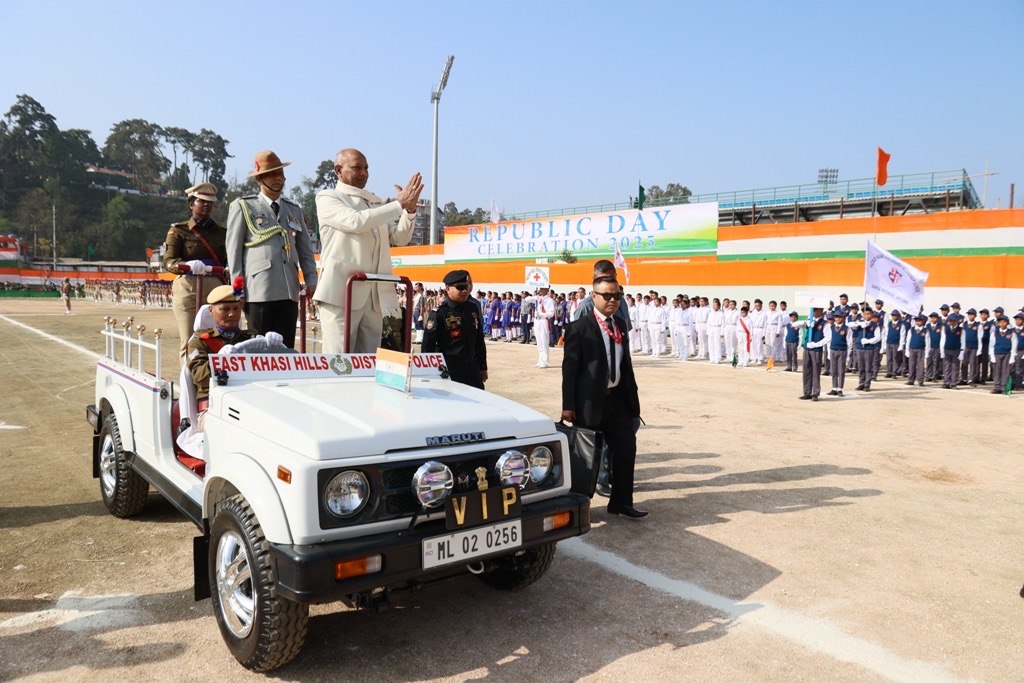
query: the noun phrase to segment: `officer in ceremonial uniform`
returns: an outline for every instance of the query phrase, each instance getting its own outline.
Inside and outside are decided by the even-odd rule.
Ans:
[[[197,409],[198,415],[197,424],[199,431],[203,429],[205,413],[208,403],[211,374],[209,356],[218,353],[228,344],[236,344],[251,339],[252,335],[239,328],[242,310],[240,291],[234,289],[229,285],[221,285],[212,290],[207,299],[215,323],[214,327],[196,332],[190,338],[187,345],[187,365],[196,389]]]
[[[421,349],[423,353],[439,352],[443,354],[451,379],[484,390],[484,383],[488,378],[486,354],[480,308],[469,300],[471,286],[469,273],[464,270],[456,270],[448,273],[443,280],[448,297],[431,313],[426,325]]]
[[[213,266],[227,268],[226,231],[211,218],[212,211],[217,199],[217,189],[212,183],[202,183],[185,190],[192,216],[188,220],[172,224],[166,236],[163,263],[165,270],[178,275],[172,286],[172,307],[178,327],[180,343],[180,355],[184,360],[187,345],[192,334],[196,311],[197,288],[201,296],[224,283],[224,278],[209,275]],[[190,266],[187,274],[180,273],[179,264]]]
[[[300,206],[281,195],[285,185],[284,167],[291,162],[283,162],[273,151],[265,150],[256,154],[254,170],[248,174],[259,182],[260,193],[241,197],[230,204],[227,226],[227,253],[232,278],[243,276],[245,280],[244,303],[249,330],[257,335],[273,331],[281,334],[287,347],[294,347],[300,290],[299,272],[301,268],[307,295],[312,298],[318,281],[311,239]]]

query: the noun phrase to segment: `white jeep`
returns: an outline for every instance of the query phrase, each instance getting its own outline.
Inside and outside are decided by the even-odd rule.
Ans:
[[[194,541],[194,590],[197,601],[211,596],[215,615],[227,647],[245,668],[266,672],[296,657],[306,635],[309,604],[340,601],[350,606],[377,609],[387,607],[390,593],[469,572],[498,589],[521,589],[540,578],[553,561],[556,542],[590,530],[589,497],[572,492],[566,439],[546,416],[504,398],[448,380],[441,354],[410,355],[405,387],[388,386],[374,354],[272,354],[211,356],[212,378],[200,459],[187,456],[176,444],[179,424],[175,383],[144,369],[144,354],[160,366],[160,338],[151,341],[108,318],[105,355],[98,361],[95,402],[86,409],[93,431],[93,470],[109,512],[125,518],[142,512],[152,485],[202,532]]]

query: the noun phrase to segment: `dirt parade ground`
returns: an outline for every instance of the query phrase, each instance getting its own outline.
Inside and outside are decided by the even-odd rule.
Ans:
[[[639,433],[635,504],[651,513],[642,521],[610,516],[595,497],[591,533],[560,545],[556,561],[544,579],[520,593],[498,592],[471,576],[402,595],[382,614],[354,611],[335,604],[312,607],[307,644],[298,659],[268,676],[285,681],[875,681],[1023,681],[1024,479],[1020,441],[1022,396],[994,396],[984,388],[949,391],[882,379],[866,394],[802,402],[799,374],[638,357],[635,362],[645,425]],[[263,678],[239,667],[222,642],[209,601],[192,601],[192,526],[154,491],[140,517],[121,521],[106,513],[90,464],[90,430],[84,415],[92,395],[103,315],[167,329],[165,377],[178,377],[172,312],[74,302],[74,316],[63,316],[60,301],[0,300],[0,550],[0,681],[239,681]],[[490,389],[554,417],[560,412],[560,349],[552,350],[550,369],[535,369],[536,349],[519,344],[489,343]]]

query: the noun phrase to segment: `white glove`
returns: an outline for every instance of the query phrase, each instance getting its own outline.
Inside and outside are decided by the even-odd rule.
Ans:
[[[191,260],[184,263],[190,268],[191,274],[196,275],[204,275],[211,272],[212,268],[200,260]]]
[[[233,345],[229,344],[225,344],[217,353],[219,355],[227,355],[233,353]]]
[[[273,347],[284,347],[283,341],[283,337],[281,334],[274,331],[268,331],[265,336],[268,346]]]

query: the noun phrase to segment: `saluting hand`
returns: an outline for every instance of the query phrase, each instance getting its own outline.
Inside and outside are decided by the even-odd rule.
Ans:
[[[415,172],[411,177],[408,183],[404,188],[396,184],[394,186],[397,191],[397,200],[408,213],[415,213],[418,200],[423,188],[422,176],[419,172]]]

